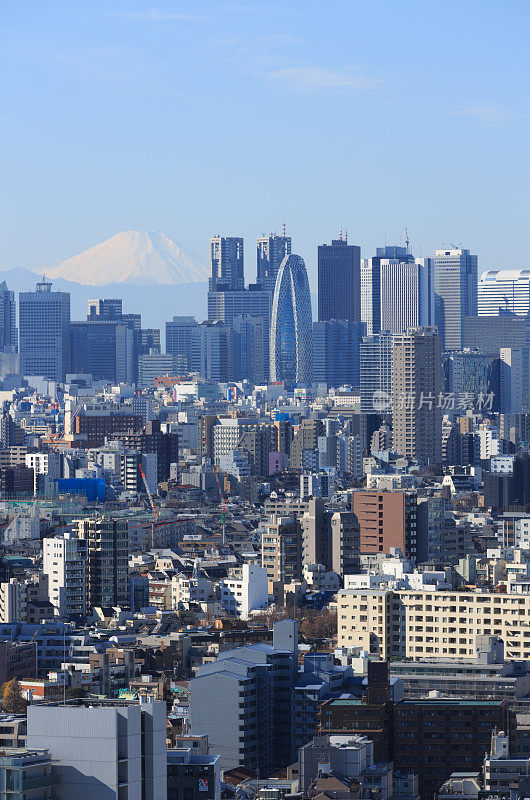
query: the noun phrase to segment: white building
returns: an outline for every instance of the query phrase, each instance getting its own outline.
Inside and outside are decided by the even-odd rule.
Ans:
[[[194,570],[194,574],[190,576],[180,573],[172,577],[171,596],[171,601],[172,609],[176,610],[191,603],[206,603],[211,602],[214,598],[214,586],[212,582],[204,578],[200,577],[197,570]]]
[[[87,541],[78,537],[77,533],[66,531],[63,536],[43,539],[43,573],[48,576],[48,587],[49,599],[55,609],[55,614],[63,618],[79,615],[83,617],[86,613],[86,602],[87,590],[86,581],[87,559]]]
[[[227,577],[221,581],[221,602],[227,614],[247,619],[252,611],[268,609],[268,595],[267,572],[265,568],[255,565],[245,564],[238,568],[231,569]]]
[[[167,800],[166,704],[160,701],[142,704],[115,702],[111,705],[90,700],[90,705],[55,705],[33,704],[28,707],[27,724],[27,748],[47,748],[52,756],[55,773],[59,780],[56,791],[59,800],[92,800],[97,797],[133,800]]]
[[[478,316],[498,315],[500,310],[509,311],[517,315],[526,316],[530,310],[530,270],[526,269],[519,270],[488,270],[481,275],[478,285]]]

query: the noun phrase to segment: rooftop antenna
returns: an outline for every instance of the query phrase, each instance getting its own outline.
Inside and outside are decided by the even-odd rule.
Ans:
[[[342,241],[342,235],[343,237],[342,231],[342,227],[341,227],[339,236],[339,240]]]
[[[347,244],[348,238],[348,232],[346,228],[345,233],[345,241]]]
[[[287,224],[283,223],[283,235],[284,239],[286,235],[286,225]]]
[[[410,242],[408,234],[408,229],[409,228],[405,227],[405,233],[406,251],[408,255],[409,253],[409,246]]]

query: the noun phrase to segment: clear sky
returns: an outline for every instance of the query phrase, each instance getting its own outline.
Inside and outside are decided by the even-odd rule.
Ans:
[[[369,255],[378,244],[403,242],[405,225],[417,256],[452,242],[479,253],[479,268],[528,266],[529,148],[529,3],[525,0],[374,0],[192,1],[146,0],[4,0],[0,5],[0,267],[39,266],[56,263],[124,229],[160,229],[205,257],[210,234],[245,235],[247,280],[255,279],[255,236],[286,226],[314,278],[317,246],[347,227],[349,239]]]

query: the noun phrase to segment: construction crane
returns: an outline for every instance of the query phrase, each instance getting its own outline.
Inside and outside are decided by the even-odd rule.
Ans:
[[[159,519],[158,518],[158,514],[155,507],[153,497],[148,485],[146,477],[141,463],[139,463],[139,469],[143,482],[149,501],[155,520]]]
[[[218,490],[222,512],[222,518],[223,540],[222,538],[223,546],[225,543],[225,534],[226,520],[227,502],[225,497],[222,491],[216,467],[214,466],[213,468]]]

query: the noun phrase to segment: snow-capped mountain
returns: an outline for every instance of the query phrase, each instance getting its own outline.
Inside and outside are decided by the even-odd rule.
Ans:
[[[45,273],[48,278],[65,280],[88,286],[101,286],[124,283],[141,286],[170,285],[201,282],[208,281],[208,269],[203,260],[160,231],[122,231],[109,239],[63,262],[55,267],[38,270],[39,274]]]

